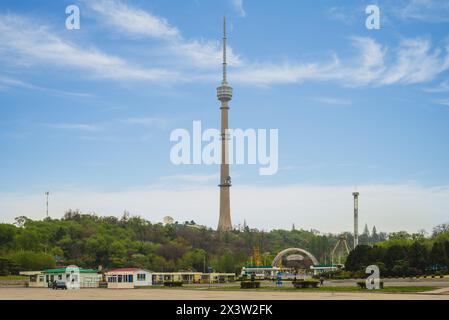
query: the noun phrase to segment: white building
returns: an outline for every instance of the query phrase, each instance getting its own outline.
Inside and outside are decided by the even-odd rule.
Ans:
[[[106,279],[108,284],[108,288],[116,288],[114,289],[123,288],[131,288],[148,286],[152,286],[152,279],[151,274],[148,270],[137,268],[119,268],[106,272]]]
[[[241,272],[241,276],[247,276],[249,277],[253,275],[257,278],[261,279],[268,278],[273,278],[277,276],[277,273],[282,271],[281,268],[272,266],[243,266]]]
[[[66,282],[70,278],[70,274],[65,266],[64,268],[51,269],[47,269],[42,271],[28,271],[20,272],[21,275],[29,276],[29,287],[48,287],[51,282],[58,281]],[[93,269],[87,269],[79,268],[79,283],[81,288],[98,288],[102,277],[97,270]]]

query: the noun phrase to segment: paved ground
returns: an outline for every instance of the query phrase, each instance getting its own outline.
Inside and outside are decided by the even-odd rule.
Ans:
[[[390,287],[393,286],[399,286],[403,287],[408,286],[424,286],[445,287],[449,287],[449,278],[439,279],[424,279],[382,279],[383,282]],[[334,280],[330,281],[325,281],[326,286],[352,286],[356,285],[356,282],[361,280]]]
[[[404,287],[427,286],[446,288],[449,288],[449,278],[439,279],[408,279],[382,279],[386,286],[391,287]],[[357,282],[362,280],[351,279],[346,280],[338,280],[326,281],[324,282],[325,286],[330,287],[339,287],[343,286],[352,287],[357,286]],[[269,281],[263,281],[262,284],[263,287],[274,287],[276,286],[275,282]],[[226,286],[229,287],[234,287],[238,290],[240,286],[240,282],[235,282],[233,283],[227,283]],[[211,284],[210,287],[218,287],[222,286],[222,284]],[[185,287],[196,287],[199,285],[185,285]],[[284,282],[284,286],[287,282]]]
[[[322,300],[449,300],[449,294],[440,294],[444,292],[440,292],[421,294],[398,294],[376,293],[348,293],[338,292],[334,293],[318,292],[295,292],[293,291],[283,292],[228,291],[211,291],[200,289],[105,289],[59,290],[53,290],[46,288],[0,288],[0,300],[232,300]]]

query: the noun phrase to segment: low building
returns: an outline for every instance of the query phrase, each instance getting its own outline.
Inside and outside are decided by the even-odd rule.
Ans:
[[[65,267],[61,268],[51,269],[46,269],[42,271],[28,271],[20,272],[21,275],[29,276],[29,287],[48,287],[50,283],[52,283],[55,281],[61,281],[65,282],[69,280],[70,274]],[[102,278],[98,271],[94,269],[87,269],[79,268],[79,273],[80,277],[79,282],[81,288],[97,288]]]
[[[337,264],[317,264],[310,267],[310,268],[313,272],[314,275],[316,275],[326,272],[338,270],[344,267],[343,265]]]
[[[151,272],[153,285],[161,285],[165,282],[181,282],[184,284],[189,284],[212,283],[224,283],[231,282],[235,281],[235,273],[204,273],[198,272],[184,271],[182,272]]]
[[[261,279],[268,278],[273,278],[277,276],[277,273],[281,271],[281,268],[272,266],[243,266],[241,272],[241,276],[245,276],[250,277],[253,275],[257,278]]]
[[[117,269],[111,270],[105,273],[108,288],[121,289],[128,289],[137,287],[152,286],[152,278],[151,274],[148,270],[137,268],[119,268]]]
[[[151,272],[152,282],[155,285],[161,285],[165,282],[181,282],[185,284],[201,283],[202,273],[200,272],[185,271],[187,272]]]
[[[47,285],[45,282],[45,277],[42,271],[24,271],[19,273],[20,275],[27,276],[28,278],[28,286],[31,287],[46,287]]]
[[[234,282],[236,277],[235,273],[203,273],[201,277],[201,283],[223,283]]]

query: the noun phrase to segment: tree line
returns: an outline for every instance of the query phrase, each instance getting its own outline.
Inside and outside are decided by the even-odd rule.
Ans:
[[[173,271],[182,270],[205,271],[210,267],[219,272],[238,272],[242,266],[254,264],[252,253],[255,247],[259,248],[261,264],[270,265],[273,259],[278,252],[289,247],[299,247],[311,252],[322,262],[329,262],[331,250],[338,240],[338,235],[322,234],[315,230],[275,230],[267,232],[250,228],[245,224],[242,228],[226,233],[219,233],[211,229],[196,225],[194,221],[164,225],[160,223],[153,223],[137,216],[130,216],[127,212],[120,218],[109,216],[99,216],[70,210],[60,219],[47,218],[41,221],[32,220],[24,216],[16,217],[14,224],[0,224],[0,274],[15,274],[22,270],[40,270],[61,265],[75,264],[81,267],[96,268],[100,266],[104,269],[120,267],[139,267],[155,271]],[[370,236],[366,241],[373,241],[380,236],[375,233],[374,238]],[[352,235],[348,233],[348,240],[352,243]]]
[[[382,276],[413,276],[443,274],[447,274],[449,269],[449,224],[443,224],[434,228],[431,237],[425,237],[423,233],[413,234],[409,234],[405,232],[399,232],[390,234],[387,241],[380,242],[373,246],[363,245],[358,246],[355,250],[351,251],[345,263],[345,269],[360,277],[364,275],[366,267],[373,264],[378,266]]]

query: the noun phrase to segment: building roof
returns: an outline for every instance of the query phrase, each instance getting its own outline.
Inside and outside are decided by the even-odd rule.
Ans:
[[[41,272],[45,273],[64,273],[66,272],[66,268],[57,268],[55,269],[46,269]],[[79,272],[82,273],[98,273],[98,270],[94,269],[87,269],[79,268]]]
[[[19,274],[22,275],[28,276],[33,275],[38,275],[42,274],[42,271],[20,271]]]
[[[115,269],[107,271],[107,273],[112,273],[127,272],[145,271],[145,272],[149,271],[141,268],[118,268],[116,269]]]
[[[313,268],[335,268],[339,266],[336,264],[317,264],[310,267]]]

